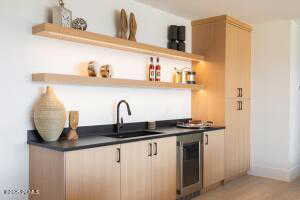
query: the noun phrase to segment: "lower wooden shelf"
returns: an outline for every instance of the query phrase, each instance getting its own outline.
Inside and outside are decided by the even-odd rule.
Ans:
[[[139,80],[119,79],[111,78],[107,79],[105,78],[89,77],[74,75],[55,74],[51,73],[35,73],[37,74],[32,74],[32,81],[39,82],[49,83],[54,84],[66,84],[83,85],[100,86],[123,87],[138,87],[145,88],[165,88],[184,89],[199,90],[204,88],[204,86],[203,85],[195,84],[180,84],[165,82],[155,82]]]

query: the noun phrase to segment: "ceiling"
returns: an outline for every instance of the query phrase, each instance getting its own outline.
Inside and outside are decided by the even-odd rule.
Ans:
[[[260,23],[276,19],[300,19],[300,0],[135,0],[135,1],[144,3],[151,6],[188,19],[197,19],[214,16],[226,14],[230,16],[235,17],[246,22],[251,23]]]

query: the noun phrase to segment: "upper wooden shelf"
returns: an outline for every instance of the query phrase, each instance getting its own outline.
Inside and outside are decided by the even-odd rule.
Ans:
[[[61,26],[53,24],[48,23],[44,23],[33,27],[32,30],[33,34],[36,35],[52,38],[63,40],[92,45],[111,48],[121,50],[140,53],[153,55],[154,56],[158,56],[187,61],[194,61],[198,62],[204,59],[204,56],[188,53],[182,52],[165,48],[158,47],[146,44],[134,42],[101,34],[83,31],[77,30],[70,28],[65,28]]]
[[[120,79],[110,78],[109,79],[105,78],[90,77],[74,75],[55,74],[49,73],[39,73],[35,74],[32,74],[32,80],[36,82],[41,82],[55,84],[70,84],[79,85],[102,86],[112,86],[119,87],[152,88],[170,88],[199,90],[204,88],[204,86],[203,85],[193,84],[180,84],[165,82],[155,82],[139,80]]]

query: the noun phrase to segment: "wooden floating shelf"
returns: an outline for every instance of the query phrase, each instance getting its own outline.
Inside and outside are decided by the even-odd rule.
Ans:
[[[187,61],[194,61],[199,62],[205,58],[200,55],[189,53],[182,52],[165,48],[158,47],[146,44],[134,42],[101,34],[83,31],[77,30],[70,28],[65,28],[61,26],[53,24],[48,23],[44,23],[33,27],[32,30],[33,35],[37,35],[52,38],[69,41],[85,44],[110,48],[132,52],[139,53],[148,54],[154,56],[158,56]]]
[[[79,85],[102,86],[122,87],[147,88],[167,88],[182,89],[186,89],[199,90],[204,88],[203,85],[193,84],[180,84],[165,82],[155,82],[139,80],[119,79],[109,78],[109,79],[93,77],[89,77],[74,75],[53,74],[51,73],[38,73],[36,74],[32,74],[32,80],[36,82],[41,82],[53,84],[68,84]]]

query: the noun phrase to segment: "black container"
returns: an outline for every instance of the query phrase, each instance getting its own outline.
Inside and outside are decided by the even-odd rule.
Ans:
[[[168,33],[168,40],[178,40],[178,26],[174,25],[170,25],[172,26],[169,26]]]
[[[177,50],[180,51],[185,52],[186,47],[185,42],[181,41],[178,42],[178,46]]]
[[[177,50],[178,48],[178,44],[176,40],[172,40],[168,42],[168,48],[171,49]]]
[[[184,26],[178,26],[178,33],[177,31],[178,35],[177,37],[179,41],[185,41],[186,39],[186,27]]]

